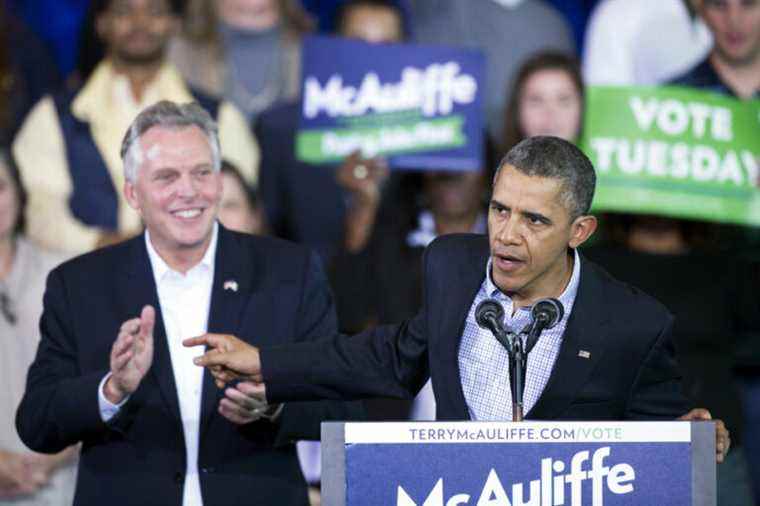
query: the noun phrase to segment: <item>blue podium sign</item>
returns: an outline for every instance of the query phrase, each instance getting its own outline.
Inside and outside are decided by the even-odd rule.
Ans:
[[[298,159],[313,164],[337,162],[358,149],[365,157],[384,156],[392,169],[437,170],[478,170],[482,168],[483,136],[483,114],[482,105],[485,59],[479,50],[410,44],[371,44],[361,41],[323,37],[309,37],[304,41],[303,56],[302,110],[299,130],[296,137],[296,154]]]
[[[653,505],[683,506],[714,504],[714,453],[710,453],[709,433],[712,423],[697,425],[686,422],[512,422],[456,423],[354,423],[345,425],[343,435],[343,502],[335,502],[335,497],[325,504],[404,506],[553,506]],[[695,426],[703,441],[695,448]],[[692,465],[698,453],[701,467]],[[323,466],[330,473],[331,464],[324,461]],[[336,458],[336,453],[327,451],[326,455]]]

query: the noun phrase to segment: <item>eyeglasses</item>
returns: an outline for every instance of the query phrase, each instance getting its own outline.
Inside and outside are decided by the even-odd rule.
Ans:
[[[11,307],[11,302],[10,298],[6,292],[0,292],[0,312],[8,323],[15,325],[17,320],[17,316]]]

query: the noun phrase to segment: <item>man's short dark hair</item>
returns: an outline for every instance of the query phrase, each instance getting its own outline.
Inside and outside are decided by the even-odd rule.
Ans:
[[[113,0],[91,0],[90,9],[94,16],[97,16],[107,11],[110,7]],[[183,13],[184,2],[181,0],[167,0],[167,4],[169,5],[172,14],[179,16]]]
[[[596,175],[592,164],[588,157],[572,143],[557,137],[547,136],[537,136],[523,140],[511,149],[505,156],[500,163],[494,178],[495,183],[503,166],[509,165],[525,175],[532,176],[559,179],[562,185],[562,199],[573,220],[578,217],[589,213],[594,194],[596,182]]]
[[[361,7],[366,7],[383,9],[387,9],[396,13],[399,19],[402,29],[404,38],[408,37],[409,32],[406,12],[398,0],[347,0],[338,7],[333,18],[334,31],[339,35],[343,32],[348,16],[353,9]]]

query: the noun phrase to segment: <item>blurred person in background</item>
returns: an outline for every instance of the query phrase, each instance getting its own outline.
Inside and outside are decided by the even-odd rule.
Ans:
[[[760,0],[690,0],[713,35],[714,44],[712,49],[705,59],[684,74],[672,80],[672,84],[694,87],[709,90],[743,99],[760,98]]]
[[[696,16],[690,0],[603,0],[596,7],[589,22],[583,56],[583,76],[588,85],[655,85],[667,81],[691,68],[708,54],[712,45],[712,36],[700,18]]]
[[[301,37],[312,30],[313,22],[301,7],[299,0],[190,0],[184,17],[182,35],[174,38],[169,50],[169,58],[178,68],[190,85],[214,97],[223,97],[234,103],[251,122],[257,114],[278,102],[296,99],[300,91]]]
[[[268,224],[273,235],[308,245],[320,254],[323,259],[329,259],[344,243],[346,210],[352,205],[353,193],[337,177],[337,165],[314,165],[299,161],[295,157],[295,139],[301,115],[301,101],[276,106],[258,117],[255,129],[262,151],[260,178],[260,189]],[[350,0],[341,6],[336,23],[338,36],[354,38],[373,43],[401,42],[405,37],[403,13],[393,0]],[[385,171],[379,170],[369,170],[367,175],[369,179],[384,178]],[[375,165],[367,164],[367,169],[372,169]]]
[[[518,69],[524,61],[538,52],[552,49],[572,54],[576,51],[572,33],[567,22],[555,8],[540,0],[409,0],[413,34],[417,42],[471,47],[483,50],[487,60],[484,108],[489,132],[493,138],[498,139],[503,135],[502,127],[505,107],[511,97],[504,92],[511,87]]]
[[[227,161],[222,161],[221,170],[223,187],[219,213],[219,221],[227,228],[235,231],[261,235],[266,233],[266,228],[263,213],[257,191],[249,186],[237,167]]]
[[[0,2],[0,146],[8,146],[25,116],[35,103],[46,93],[58,87],[60,83],[60,79],[52,60],[42,42],[23,24],[8,11],[4,2]]]
[[[21,506],[66,506],[72,503],[76,477],[76,464],[78,449],[70,447],[57,454],[45,455],[31,452],[20,440],[14,424],[14,413],[24,393],[27,368],[34,358],[40,336],[38,324],[42,309],[42,297],[48,272],[63,260],[63,256],[43,249],[30,242],[24,235],[24,206],[26,195],[21,183],[18,172],[6,148],[0,148],[0,333],[3,337],[3,351],[0,356],[0,414],[0,503]]]
[[[714,41],[713,48],[705,59],[684,74],[674,79],[671,84],[686,86],[746,100],[760,99],[760,0],[689,0],[712,34]],[[744,441],[756,499],[760,501],[760,357],[760,333],[748,334],[744,342],[740,344],[745,420]],[[758,263],[757,248],[760,243],[758,229],[745,228],[728,230],[724,240],[743,253],[755,249],[754,260]],[[754,285],[754,299],[760,299],[760,282]],[[760,272],[760,262],[753,271]],[[760,135],[760,128],[756,135]],[[760,281],[756,275],[755,280]]]
[[[258,160],[258,148],[242,114],[228,102],[219,102],[189,88],[174,66],[165,61],[167,43],[178,23],[176,6],[168,0],[95,0],[92,5],[98,34],[106,46],[106,56],[97,66],[81,88],[70,92],[65,90],[45,97],[34,106],[14,140],[13,151],[29,194],[28,231],[30,237],[43,245],[73,253],[82,253],[103,245],[113,243],[140,232],[142,225],[139,215],[129,207],[121,191],[124,181],[119,154],[121,139],[128,126],[141,109],[162,99],[184,102],[198,101],[218,120],[223,155],[239,166],[249,181],[255,182]]]
[[[580,137],[584,104],[584,86],[580,71],[579,63],[576,58],[566,53],[549,51],[538,53],[526,61],[519,69],[512,90],[508,93],[509,101],[505,112],[503,132],[502,151],[506,152],[525,138],[541,135],[550,135],[574,142]]]

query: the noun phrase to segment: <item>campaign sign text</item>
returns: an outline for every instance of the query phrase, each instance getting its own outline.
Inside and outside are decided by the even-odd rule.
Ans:
[[[357,424],[360,434],[346,432],[346,504],[397,506],[536,506],[691,505],[691,469],[689,464],[690,449],[688,424],[674,424],[663,431],[653,425],[628,430],[625,426],[613,423],[575,424],[545,422],[540,425],[531,424],[497,423],[485,425],[480,429],[459,429],[456,424],[447,424],[450,428],[410,428],[417,433],[402,437],[388,436],[387,429],[373,424]]]
[[[588,90],[582,148],[591,159],[597,172],[598,184],[593,206],[595,210],[641,213],[747,225],[760,225],[760,100],[740,100],[694,89],[678,87],[593,87]]]
[[[314,164],[338,162],[358,149],[364,157],[383,156],[387,158],[392,169],[477,170],[482,167],[482,107],[484,57],[478,51],[443,47],[400,44],[371,44],[359,41],[321,37],[310,37],[305,40],[303,52],[303,75],[301,123],[296,140],[297,159]]]

